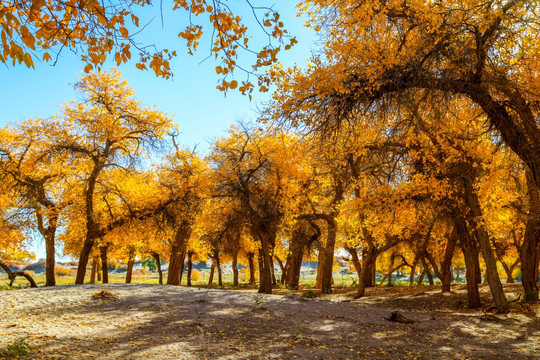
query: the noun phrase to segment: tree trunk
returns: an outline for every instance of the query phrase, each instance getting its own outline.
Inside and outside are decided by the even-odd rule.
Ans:
[[[188,223],[184,223],[180,224],[175,234],[175,237],[171,245],[171,251],[167,281],[167,284],[172,285],[180,285],[184,262],[185,257],[186,255],[187,243],[191,234],[191,227]]]
[[[394,270],[393,266],[395,261],[395,254],[392,254],[390,258],[390,263],[388,268],[388,272],[387,276],[388,280],[387,286],[392,286],[392,277]],[[381,280],[381,284],[383,284],[384,280]]]
[[[422,267],[422,270],[417,283],[419,285],[423,285],[424,280],[426,273],[426,268],[424,267]]]
[[[479,243],[486,266],[487,276],[488,283],[494,300],[499,313],[505,313],[509,312],[509,305],[503,290],[502,284],[499,277],[496,263],[490,243],[489,236],[482,221],[482,212],[480,204],[472,182],[469,178],[464,178],[465,197],[467,205],[469,206],[472,216],[468,219],[470,221],[476,238]]]
[[[84,284],[85,275],[86,273],[86,269],[91,251],[95,242],[95,237],[92,237],[88,232],[80,253],[78,267],[76,277],[75,284]]]
[[[233,286],[238,287],[239,285],[239,273],[237,265],[237,260],[238,254],[237,252],[233,254],[232,264],[233,278]]]
[[[270,266],[272,281],[272,286],[277,286],[277,280],[275,275],[275,271],[273,258],[273,254],[274,250],[273,247],[270,247],[270,252],[269,256],[270,260]]]
[[[0,261],[0,268],[1,268],[5,271],[7,275],[10,280],[9,286],[11,287],[17,276],[25,277],[28,281],[29,282],[31,287],[33,288],[37,288],[38,287],[31,275],[23,271],[18,271],[12,272],[6,264]]]
[[[192,271],[193,265],[192,258],[194,254],[192,251],[188,251],[188,259],[187,266],[188,264],[187,275],[187,286],[190,287],[192,286]]]
[[[429,285],[433,286],[434,284],[433,277],[429,268],[429,266],[427,262],[426,261],[425,257],[422,256],[421,259],[422,265],[424,269],[426,275],[428,279]]]
[[[161,286],[163,283],[163,275],[161,265],[160,257],[158,253],[154,252],[150,255],[155,259],[157,268],[159,279],[158,281]]]
[[[260,285],[263,281],[263,266],[264,268],[263,260],[263,256],[262,249],[258,249],[258,263],[259,279],[259,283]]]
[[[208,286],[212,286],[213,284],[214,275],[215,271],[215,261],[213,258],[210,271],[208,283]]]
[[[101,262],[100,258],[97,258],[97,266],[96,270],[97,274],[97,282],[101,282],[102,280]]]
[[[468,300],[469,308],[479,308],[481,304],[478,288],[477,273],[476,275],[477,268],[478,256],[476,244],[468,231],[467,225],[464,219],[461,215],[454,215],[454,221],[457,232],[460,245],[463,253],[466,266],[466,276]]]
[[[524,240],[520,250],[520,254],[522,273],[522,284],[525,294],[525,301],[536,301],[539,299],[538,280],[538,250],[540,246],[540,195],[537,187],[534,181],[533,175],[530,171],[526,171],[526,175],[529,203],[529,212],[525,230]]]
[[[107,284],[108,282],[108,267],[107,250],[107,246],[100,246],[100,253],[102,270],[102,274],[103,284]]]
[[[280,268],[281,272],[281,278],[279,283],[282,285],[286,284],[284,283],[287,270],[287,264],[284,264],[280,258],[278,256],[274,255],[275,258]]]
[[[254,253],[252,252],[248,252],[247,254],[249,271],[250,275],[250,279],[249,281],[250,285],[254,285],[256,283],[255,274]]]
[[[127,283],[131,283],[132,279],[133,268],[134,264],[135,256],[135,249],[132,247],[130,247],[129,251],[127,269],[125,282]]]
[[[97,261],[96,258],[93,258],[92,262],[91,273],[90,284],[95,284],[96,278],[97,265]]]
[[[413,286],[415,281],[416,269],[418,260],[418,256],[416,254],[415,257],[411,266],[411,270],[409,282],[409,286]]]
[[[371,267],[373,261],[376,257],[376,250],[374,246],[369,246],[367,251],[364,252],[359,282],[356,296],[354,297],[359,298],[365,296],[365,290],[367,281],[367,277],[371,279],[372,275],[372,265]]]
[[[55,229],[49,229],[49,232],[45,238],[46,248],[46,269],[45,267],[46,282],[45,286],[53,286],[56,284],[55,279],[55,272],[54,274],[55,266]]]
[[[325,219],[327,223],[328,227],[327,232],[327,239],[323,250],[321,280],[321,292],[324,294],[328,294],[332,292],[331,286],[332,284],[332,277],[334,258],[335,243],[336,239],[337,229],[337,224],[333,216],[326,216]]]
[[[260,255],[262,259],[262,267],[259,268],[261,281],[258,292],[261,293],[272,294],[272,272],[273,264],[271,258],[272,249],[274,248],[277,231],[277,226],[275,223],[267,221],[268,222],[262,222],[252,225],[251,231],[254,238],[259,240],[261,244]],[[260,260],[260,266],[261,264],[261,259]]]
[[[222,287],[223,285],[222,276],[222,272],[220,258],[219,252],[217,249],[213,251],[215,252],[216,265],[218,273],[218,286]]]
[[[362,266],[359,260],[358,255],[356,249],[355,249],[351,247],[345,247],[345,249],[351,256],[351,260],[352,258],[353,265],[357,273],[358,279],[362,278],[361,277],[361,274]]]
[[[441,272],[442,292],[449,292],[451,289],[451,278],[452,280],[451,271],[451,265],[457,239],[458,235],[457,230],[454,225],[454,227],[451,234],[447,241],[445,251],[441,265]]]

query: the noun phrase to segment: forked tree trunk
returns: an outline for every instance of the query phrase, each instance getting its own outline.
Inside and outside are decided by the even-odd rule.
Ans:
[[[373,246],[369,246],[368,250],[364,252],[364,255],[362,263],[360,277],[357,292],[355,297],[358,298],[365,296],[365,290],[367,281],[365,280],[372,277],[371,269],[373,268],[371,266],[373,261],[376,257],[376,250]]]
[[[134,264],[135,256],[135,249],[132,247],[130,247],[129,251],[127,269],[125,282],[127,283],[131,283],[132,279],[133,268]]]
[[[418,257],[416,254],[415,257],[411,266],[411,271],[409,281],[409,286],[413,286],[415,281],[416,270],[418,261]]]
[[[107,246],[100,246],[100,252],[102,271],[102,276],[103,282],[102,280],[103,285],[108,283],[108,265],[107,250]]]
[[[467,204],[471,211],[470,221],[476,238],[479,243],[486,266],[487,276],[488,283],[494,300],[499,313],[505,313],[509,312],[509,304],[504,293],[502,285],[498,273],[496,261],[491,246],[489,236],[482,221],[482,212],[478,197],[474,189],[472,181],[468,178],[464,178],[465,198]]]
[[[154,252],[151,255],[154,259],[156,261],[156,265],[158,273],[158,277],[159,277],[158,281],[161,286],[163,283],[163,273],[162,271],[160,257],[158,253]]]
[[[188,223],[181,223],[176,231],[175,236],[171,245],[171,251],[167,281],[167,284],[172,285],[180,285],[184,262],[184,260],[186,255],[187,243],[191,234],[191,227]]]
[[[422,270],[420,274],[419,278],[417,282],[417,285],[423,285],[424,279],[426,274],[426,270],[425,267],[422,267]]]
[[[282,285],[286,284],[285,283],[285,278],[287,271],[287,264],[284,264],[280,258],[278,256],[274,255],[275,258],[280,268],[281,272],[281,278],[279,282]]]
[[[427,275],[429,285],[433,286],[434,284],[433,277],[430,270],[429,266],[424,256],[422,256],[421,259],[422,265],[424,269],[425,273],[426,277]]]
[[[481,303],[478,288],[478,283],[477,281],[478,277],[476,272],[477,270],[478,255],[476,243],[469,233],[468,228],[463,216],[459,215],[454,215],[454,222],[458,236],[459,241],[464,257],[466,268],[466,278],[467,286],[468,304],[469,308],[477,308],[481,306]]]
[[[250,275],[250,279],[249,281],[250,285],[254,285],[256,281],[255,276],[255,272],[254,255],[256,255],[252,252],[248,252],[247,254],[249,271]]]

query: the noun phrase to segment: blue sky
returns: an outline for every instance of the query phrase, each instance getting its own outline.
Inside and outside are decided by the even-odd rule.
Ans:
[[[167,80],[158,78],[150,71],[141,71],[135,68],[135,61],[119,66],[123,76],[134,89],[137,97],[145,105],[152,105],[174,117],[182,132],[181,141],[190,147],[197,144],[201,152],[205,152],[210,141],[217,136],[223,135],[231,124],[239,120],[255,120],[257,108],[269,99],[269,94],[254,94],[251,103],[247,97],[234,92],[228,93],[226,97],[216,89],[218,78],[214,69],[219,63],[212,58],[204,60],[209,54],[209,38],[205,35],[197,52],[193,57],[187,54],[185,42],[176,36],[187,23],[187,16],[180,11],[166,11],[168,2],[164,1],[164,27],[159,18],[159,9],[153,8],[144,9],[141,18],[141,23],[153,17],[157,16],[136,40],[140,42],[177,50],[179,56],[170,63],[174,73],[174,78]],[[31,118],[51,116],[58,111],[58,105],[65,101],[76,100],[76,94],[72,86],[82,73],[83,63],[79,60],[79,56],[65,49],[55,67],[35,60],[36,69],[29,69],[23,66],[1,65],[0,96],[3,103],[0,119],[0,125]],[[303,27],[303,19],[297,17],[293,2],[283,1],[279,6],[274,6],[279,12],[286,27],[300,42],[290,50],[282,53],[280,59],[285,66],[303,65],[314,47],[315,35],[312,31]],[[253,37],[249,44],[259,45],[265,38],[252,21],[253,17],[242,0],[230,0],[230,5],[239,10],[240,15],[245,18]],[[234,76],[238,80],[245,80],[245,74],[239,72]],[[116,65],[111,60],[110,66]]]
[[[179,56],[170,64],[175,78],[167,80],[156,77],[153,72],[137,70],[134,62],[119,66],[123,78],[133,87],[137,97],[146,106],[153,105],[173,116],[181,131],[180,141],[191,148],[198,143],[197,149],[204,154],[208,148],[208,144],[216,137],[224,135],[231,124],[239,120],[254,121],[257,116],[257,111],[269,97],[270,93],[262,94],[254,93],[252,101],[234,91],[226,96],[215,88],[218,81],[214,68],[219,64],[212,58],[203,61],[209,54],[210,44],[208,34],[202,39],[198,52],[193,56],[188,55],[184,41],[177,37],[178,32],[182,31],[187,23],[186,13],[168,11],[167,6],[171,1],[163,0],[164,20],[163,27],[159,16],[159,9],[147,7],[141,17],[141,23],[157,16],[136,39],[140,42],[170,49],[176,49]],[[56,67],[35,60],[35,69],[29,69],[23,66],[0,65],[0,99],[2,99],[2,110],[0,114],[0,126],[30,118],[45,118],[56,114],[60,103],[77,99],[77,95],[72,86],[82,73],[83,63],[79,60],[79,56],[69,51],[63,51]],[[283,1],[273,7],[279,11],[287,29],[300,42],[290,50],[282,53],[280,59],[285,67],[294,65],[303,66],[315,48],[316,34],[312,31],[303,27],[304,19],[296,17],[295,2]],[[244,18],[253,35],[251,42],[254,48],[263,43],[265,37],[254,24],[253,17],[243,0],[230,0],[228,4]],[[40,258],[45,255],[44,242],[37,234],[31,250]],[[246,79],[244,73],[238,73],[234,76],[238,81]],[[110,66],[115,65],[111,60]]]

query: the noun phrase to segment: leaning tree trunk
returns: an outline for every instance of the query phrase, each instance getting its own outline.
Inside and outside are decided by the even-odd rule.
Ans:
[[[107,250],[107,246],[100,246],[100,253],[102,270],[102,274],[103,284],[107,284],[108,282],[108,265]]]
[[[250,275],[250,279],[249,281],[250,285],[254,285],[256,283],[255,274],[255,270],[254,255],[256,255],[252,252],[248,252],[247,254],[249,271]]]
[[[540,198],[538,188],[535,183],[531,172],[526,170],[526,174],[529,202],[529,212],[525,230],[524,240],[520,250],[521,265],[522,271],[522,285],[524,289],[526,301],[536,301],[539,299],[538,280],[538,250],[540,246]]]
[[[184,261],[187,247],[187,243],[191,234],[191,226],[186,223],[181,223],[176,232],[175,236],[171,245],[171,251],[167,281],[167,285],[180,285]]]
[[[432,286],[434,285],[433,277],[429,268],[429,264],[426,261],[425,257],[423,255],[420,259],[426,275],[428,279],[429,285]]]
[[[491,246],[489,236],[482,221],[482,212],[478,197],[474,189],[472,181],[468,178],[464,178],[465,198],[467,204],[471,211],[470,221],[476,238],[479,243],[486,266],[487,276],[488,283],[494,300],[499,313],[505,313],[509,312],[509,304],[504,293],[502,285],[498,273],[496,261]]]
[[[418,255],[416,254],[412,264],[411,267],[411,271],[409,281],[409,286],[413,286],[415,281],[416,269],[418,261]]]
[[[154,259],[156,261],[156,265],[158,273],[159,279],[158,281],[161,286],[163,283],[163,275],[161,265],[160,257],[158,253],[154,252],[151,255]]]
[[[392,276],[394,271],[395,254],[392,254],[390,260],[390,265],[389,263],[387,278],[388,278],[387,285],[388,286],[392,286]],[[381,281],[381,284],[383,284],[384,280],[383,278]]]
[[[356,249],[347,246],[345,249],[351,256],[352,262],[357,274],[359,280],[361,278],[361,274],[362,266],[359,260],[358,255]]]
[[[33,288],[37,288],[37,285],[31,275],[23,271],[18,271],[12,272],[10,268],[4,263],[0,261],[0,268],[2,268],[6,273],[10,281],[9,286],[11,287],[17,276],[25,277],[28,281],[29,282],[31,287]]]
[[[263,253],[262,249],[258,249],[258,265],[259,279],[259,283],[260,285],[263,281],[263,272],[262,270],[264,266],[263,261]]]
[[[130,247],[129,251],[127,269],[125,282],[127,283],[131,283],[132,279],[133,268],[134,264],[135,256],[135,249],[132,247]]]
[[[88,231],[82,248],[80,253],[78,267],[76,277],[75,284],[84,284],[84,282],[86,271],[86,267],[88,263],[89,257],[95,242],[96,237],[89,231]]]

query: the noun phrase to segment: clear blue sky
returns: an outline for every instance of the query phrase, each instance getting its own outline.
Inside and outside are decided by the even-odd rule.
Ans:
[[[181,141],[190,147],[198,143],[200,151],[205,152],[210,141],[217,136],[223,135],[230,125],[239,119],[252,120],[256,119],[256,108],[269,99],[269,94],[254,94],[251,103],[247,97],[234,92],[230,93],[226,96],[215,88],[218,80],[214,69],[218,64],[213,57],[203,61],[209,54],[210,44],[206,35],[194,56],[188,56],[184,40],[177,37],[178,32],[184,29],[188,19],[183,11],[167,11],[167,0],[163,4],[164,24],[163,28],[159,16],[159,8],[145,8],[141,21],[157,16],[137,39],[143,43],[171,49],[177,49],[178,55],[171,64],[175,78],[167,80],[156,77],[152,71],[141,71],[135,68],[135,62],[121,65],[119,68],[123,76],[134,89],[138,99],[145,105],[155,105],[159,109],[173,116],[182,133]],[[83,64],[77,55],[65,49],[55,67],[35,60],[36,69],[29,69],[23,66],[0,65],[0,97],[3,103],[0,119],[0,125],[31,118],[51,116],[58,111],[58,105],[63,102],[76,99],[76,94],[72,87],[82,73]],[[286,67],[295,64],[302,66],[309,57],[314,46],[315,34],[302,26],[304,20],[297,18],[294,2],[283,1],[274,7],[280,12],[282,19],[290,33],[297,37],[299,44],[282,54],[280,59]],[[238,10],[248,24],[253,34],[253,39],[250,44],[260,44],[265,39],[252,21],[253,17],[242,0],[234,0],[229,4]],[[234,76],[238,80],[245,80],[245,75],[239,72]],[[115,66],[114,60],[107,63]]]
[[[170,64],[175,78],[167,80],[156,77],[153,72],[136,70],[134,61],[120,66],[123,77],[133,87],[137,97],[145,105],[152,105],[174,117],[182,133],[180,141],[191,148],[197,143],[200,152],[205,153],[209,144],[215,137],[224,135],[230,125],[239,120],[255,120],[257,116],[257,108],[269,98],[269,94],[253,94],[253,101],[249,101],[248,97],[232,92],[226,96],[215,88],[218,81],[214,68],[219,64],[212,58],[203,61],[209,54],[210,45],[208,36],[204,37],[197,53],[193,56],[188,55],[184,41],[177,37],[178,32],[182,31],[187,23],[187,15],[179,11],[169,11],[170,1],[164,0],[163,4],[164,26],[159,18],[159,8],[147,8],[141,16],[141,24],[153,16],[157,16],[137,39],[144,44],[154,44],[159,48],[177,49],[178,57]],[[10,123],[32,118],[46,118],[58,112],[58,104],[78,98],[72,87],[82,72],[83,65],[79,56],[65,49],[55,67],[35,60],[35,69],[29,69],[23,66],[0,65],[0,98],[2,102],[2,110],[0,114],[0,126]],[[316,34],[302,26],[305,19],[296,17],[295,2],[283,1],[273,7],[279,11],[286,27],[292,35],[296,36],[299,43],[290,50],[282,53],[280,59],[284,66],[291,66],[295,64],[302,67],[315,48]],[[254,37],[250,42],[255,48],[265,40],[263,34],[257,30],[253,17],[243,0],[233,0],[228,3],[245,19]],[[44,242],[37,234],[31,250],[40,258],[45,255]],[[237,73],[235,78],[240,81],[246,79],[244,73]]]

